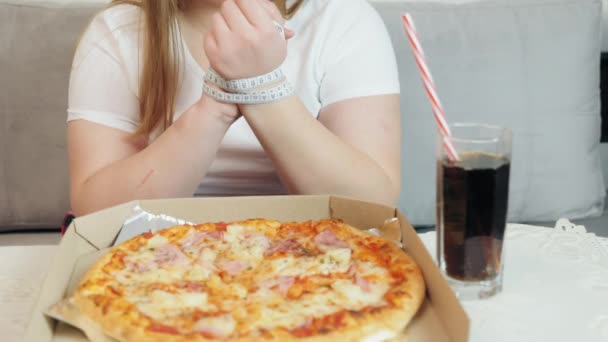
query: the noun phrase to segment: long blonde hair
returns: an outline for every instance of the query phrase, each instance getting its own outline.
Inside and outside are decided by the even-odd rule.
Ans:
[[[141,7],[144,14],[145,30],[142,49],[143,65],[139,82],[139,97],[140,125],[135,136],[146,136],[158,128],[163,131],[169,127],[173,121],[174,107],[179,81],[180,56],[182,52],[181,39],[178,39],[179,32],[177,17],[179,11],[185,10],[191,0],[113,0],[110,6],[122,4],[129,4]],[[285,18],[289,18],[295,13],[304,0],[298,0],[291,6],[286,5],[287,0],[273,0]]]

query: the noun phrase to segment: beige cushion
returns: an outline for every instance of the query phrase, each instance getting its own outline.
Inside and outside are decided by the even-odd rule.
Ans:
[[[601,21],[601,0],[492,0],[436,1],[402,0],[379,7],[392,35],[400,70],[403,135],[403,188],[400,206],[414,225],[430,225],[435,223],[436,126],[411,50],[404,35],[400,18],[397,14],[407,11],[412,13],[449,122],[481,122],[509,127],[513,132],[513,153],[509,199],[509,218],[510,222],[535,221],[554,221],[561,217],[573,219],[602,215],[606,195],[600,160],[600,126],[599,65]]]
[[[64,214],[69,208],[68,167],[66,155],[65,121],[66,115],[68,80],[72,57],[77,41],[88,22],[101,5],[88,3],[70,4],[56,3],[42,4],[9,2],[0,2],[0,69],[2,74],[0,78],[0,229],[58,227]]]
[[[64,214],[69,208],[68,169],[65,147],[65,127],[68,81],[72,56],[79,36],[91,17],[107,0],[0,0],[0,229],[58,227]],[[393,22],[388,22],[394,36],[398,37],[397,42],[404,43],[401,28],[396,12],[400,13],[403,9],[388,5],[389,0],[376,0],[377,5]],[[402,73],[415,83],[413,87],[420,91],[419,78],[406,75],[417,75],[415,70],[403,69]],[[401,44],[396,47],[401,60],[412,57],[406,45]],[[428,104],[423,96],[418,103],[424,110],[420,114],[428,115]],[[407,213],[419,224],[425,220],[416,220],[416,212],[426,213],[421,210]],[[412,164],[407,164],[405,169],[410,173],[414,173]],[[407,186],[405,190],[417,196],[418,192]],[[412,203],[424,202],[418,197],[413,199]],[[432,196],[427,196],[428,203],[433,204]],[[407,108],[403,111],[408,115],[413,114]],[[422,154],[422,149],[417,148],[415,152]],[[404,96],[412,96],[405,91]],[[452,0],[441,0],[448,3]]]

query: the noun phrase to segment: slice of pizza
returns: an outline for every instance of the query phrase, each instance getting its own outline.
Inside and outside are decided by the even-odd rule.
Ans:
[[[418,310],[425,297],[425,285],[420,269],[404,251],[392,243],[335,220],[282,223],[273,220],[255,219],[240,222],[177,226],[154,233],[142,234],[117,246],[92,266],[73,295],[73,301],[84,314],[99,324],[107,334],[121,341],[200,341],[223,340],[237,341],[272,340],[357,341],[370,336],[389,338],[402,331]]]

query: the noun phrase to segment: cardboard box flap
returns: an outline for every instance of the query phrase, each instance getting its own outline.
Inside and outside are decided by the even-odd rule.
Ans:
[[[435,307],[434,309],[426,300],[422,305],[414,318],[410,323],[406,329],[406,342],[427,342],[450,341],[445,329],[441,321],[437,315]],[[464,340],[460,340],[454,339],[451,341],[466,341]],[[428,333],[432,330],[432,334]]]
[[[55,322],[47,317],[43,314],[50,306],[58,302],[64,298],[74,266],[74,261],[81,255],[95,252],[96,248],[76,233],[73,222],[61,241],[57,252],[50,266],[46,277],[41,287],[39,296],[33,311],[24,337],[24,341],[50,341],[53,333]]]
[[[318,220],[329,216],[329,196],[322,195],[320,196],[277,196],[265,197],[265,201],[260,201],[260,197],[199,198],[158,200],[145,200],[140,202],[143,209],[152,213],[169,215],[177,218],[196,223],[212,222],[220,220],[228,222],[254,218],[264,218],[282,221],[293,221]]]
[[[68,324],[62,322],[58,322],[55,333],[52,338],[51,342],[90,342],[81,330],[75,328]]]
[[[401,212],[397,211],[397,216],[402,225],[402,229],[404,248],[415,260],[421,268],[425,278],[427,290],[427,299],[431,301],[436,312],[441,322],[444,322],[444,327],[448,336],[454,341],[468,341],[470,323],[469,319],[453,291],[452,291],[421,240],[413,229],[404,229],[411,226],[407,219]]]
[[[60,329],[59,325],[67,324],[71,327],[65,330],[68,331],[73,331],[75,327],[81,333],[86,336],[83,336],[74,334],[69,338],[80,340],[84,340],[88,339],[92,342],[118,342],[114,339],[105,334],[98,324],[82,313],[71,301],[66,299],[56,304],[44,314],[50,317],[58,320],[58,330]]]
[[[131,215],[135,206],[140,203],[137,201],[133,201],[111,208],[107,209],[91,214],[74,219],[73,224],[73,228],[78,234],[92,245],[98,249],[102,249],[112,245],[114,240],[120,231],[125,220]]]

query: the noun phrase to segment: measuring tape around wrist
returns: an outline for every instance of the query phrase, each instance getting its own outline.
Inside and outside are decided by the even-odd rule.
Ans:
[[[261,104],[275,102],[290,96],[294,93],[294,88],[289,82],[285,81],[276,87],[269,89],[251,93],[230,93],[210,87],[206,82],[203,87],[204,93],[220,102],[238,104]]]
[[[236,80],[226,80],[217,73],[213,69],[209,69],[205,75],[205,81],[215,85],[221,89],[235,93],[249,93],[254,91],[254,90],[263,86],[285,80],[285,74],[281,68],[278,68],[264,75]]]
[[[203,93],[221,102],[240,104],[260,104],[274,102],[290,96],[294,93],[294,89],[286,79],[283,71],[280,67],[264,75],[241,79],[233,80],[226,80],[211,68],[207,71],[204,78]],[[273,23],[277,29],[280,36],[285,38],[285,28],[274,20]],[[282,81],[282,83],[272,88],[260,91],[255,90],[268,85],[279,82]],[[210,84],[215,86],[220,89],[211,88]]]

